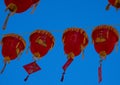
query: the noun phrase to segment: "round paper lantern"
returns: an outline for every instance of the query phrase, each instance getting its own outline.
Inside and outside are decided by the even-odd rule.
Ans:
[[[77,56],[84,50],[88,43],[88,37],[85,31],[80,28],[68,28],[68,29],[64,31],[62,39],[63,41],[65,54],[67,54],[68,60],[64,65],[63,68],[64,71],[62,76],[61,81],[63,81],[65,72],[67,68],[72,62],[75,56],[76,57]]]
[[[29,8],[33,6],[33,8],[32,13],[33,13],[35,9],[38,4],[39,0],[4,0],[6,7],[6,11],[9,10],[10,11],[6,18],[6,19],[3,26],[3,30],[7,29],[6,28],[9,17],[16,13],[20,13],[24,12],[29,9]]]
[[[25,48],[26,44],[23,38],[20,36],[16,34],[8,34],[4,35],[4,37],[2,39],[2,54],[4,58],[4,66],[1,72],[2,74],[6,66],[6,64],[10,62],[10,60],[14,60],[15,59],[22,53]]]
[[[101,72],[102,64],[102,60],[104,60],[108,54],[110,54],[113,50],[115,46],[118,42],[119,38],[119,35],[116,29],[111,26],[107,25],[99,25],[101,26],[97,26],[93,31],[92,34],[92,38],[94,46],[95,49],[98,54],[99,52],[100,58],[100,67],[98,69],[99,78],[99,82],[103,81],[102,80],[102,76],[101,74],[102,70]]]
[[[37,30],[33,32],[30,36],[30,49],[35,58],[39,59],[40,58],[46,55],[50,49],[54,46],[54,38],[50,32],[43,30]]]
[[[120,7],[120,0],[108,0],[109,4],[106,6],[106,10],[110,10],[109,9],[111,5],[114,7],[118,10]]]

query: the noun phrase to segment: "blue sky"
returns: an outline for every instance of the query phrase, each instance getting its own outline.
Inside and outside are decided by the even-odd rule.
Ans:
[[[106,24],[114,26],[120,34],[120,10],[118,10],[117,12],[115,8],[111,6],[109,11],[106,11],[105,8],[108,3],[108,0],[41,0],[39,5],[36,10],[34,14],[30,14],[31,10],[32,9],[29,9],[25,12],[20,14],[16,14],[10,18],[7,27],[7,29],[3,31],[2,28],[3,23],[8,13],[4,11],[5,7],[4,2],[4,0],[1,0],[0,5],[0,39],[1,41],[2,37],[3,34],[14,33],[21,35],[25,40],[27,44],[26,48],[21,57],[19,61],[18,59],[12,61],[8,64],[6,69],[2,75],[0,75],[0,85],[40,85],[38,84],[45,85],[74,85],[72,84],[79,85],[98,85],[98,75],[97,70],[99,65],[98,60],[99,62],[99,56],[96,52],[92,43],[91,36],[92,31],[94,27],[102,24]],[[30,33],[37,29],[43,29],[48,31],[52,33],[55,38],[55,44],[52,50],[51,50],[40,60],[36,62],[41,66],[42,70],[32,74],[27,82],[24,82],[24,78],[25,78],[27,74],[23,68],[21,67],[24,65],[29,63],[33,61],[32,58],[32,54],[29,49],[29,51],[27,55],[26,52],[28,46],[29,48],[29,39]],[[84,29],[88,35],[89,39],[89,43],[84,52],[85,57],[83,60],[81,54],[75,58],[73,62],[67,70],[65,77],[64,82],[60,82],[61,75],[63,71],[62,68],[63,64],[65,63],[67,59],[63,49],[62,36],[64,30],[70,27],[78,27]],[[108,55],[106,59],[103,63],[103,69],[102,67],[103,75],[103,81],[99,84],[102,85],[120,85],[119,78],[120,80],[120,55],[120,49],[118,49],[117,53],[115,49],[114,49],[112,53]],[[3,64],[3,57],[1,53],[0,54],[0,69],[2,68]],[[118,48],[119,48],[120,48],[120,44],[118,44]],[[1,46],[0,49],[1,51]]]

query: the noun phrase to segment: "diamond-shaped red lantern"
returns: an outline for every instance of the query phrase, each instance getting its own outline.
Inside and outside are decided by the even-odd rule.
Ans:
[[[30,63],[26,65],[23,66],[25,70],[26,70],[28,74],[31,74],[40,70],[42,69],[36,64],[38,63],[34,62],[31,62],[33,63]]]

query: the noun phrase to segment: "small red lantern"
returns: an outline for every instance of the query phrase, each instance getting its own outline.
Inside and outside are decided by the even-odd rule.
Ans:
[[[111,4],[113,6],[118,10],[120,7],[120,0],[108,0],[109,4],[106,6],[106,10],[109,10]]]
[[[119,39],[119,35],[117,31],[112,26],[104,25],[100,25],[102,26],[98,26],[93,30],[92,34],[92,38],[95,49],[98,54],[99,52],[100,58],[100,67],[98,69],[99,82],[103,81],[102,80],[102,72],[101,74],[102,70],[101,72],[102,66],[102,62],[106,57],[106,56],[112,52]]]
[[[6,7],[6,11],[9,10],[10,12],[6,18],[5,23],[4,21],[3,29],[6,29],[6,27],[9,17],[16,13],[21,13],[25,11],[31,7],[31,6],[35,6],[34,7],[32,11],[32,13],[33,13],[35,9],[38,4],[39,0],[4,0]]]
[[[65,54],[69,55],[67,56],[68,58],[68,60],[63,67],[64,72],[63,73],[61,80],[62,81],[63,81],[65,72],[67,68],[71,63],[73,61],[74,57],[79,55],[83,50],[84,52],[84,48],[87,46],[88,42],[88,37],[85,31],[79,28],[70,28],[66,30],[65,31],[62,38],[63,39],[64,47]]]
[[[34,31],[30,36],[30,40],[29,38],[30,42],[30,49],[33,55],[34,60],[35,58],[35,63],[36,61],[37,60],[41,58],[47,54],[49,50],[53,48],[54,44],[54,40],[55,42],[54,38],[50,32],[43,30],[38,30]],[[28,78],[27,76],[25,79],[25,82]]]
[[[33,32],[30,36],[30,49],[33,55],[35,56],[33,57],[39,59],[40,58],[47,54],[47,53],[51,48],[52,50],[52,48],[54,45],[54,38],[50,32],[43,30],[37,30]]]
[[[10,62],[10,60],[14,60],[15,59],[22,53],[25,48],[26,44],[22,37],[16,34],[6,34],[2,39],[2,54],[4,58],[4,66],[2,70],[1,71],[2,74],[6,66],[6,64]]]

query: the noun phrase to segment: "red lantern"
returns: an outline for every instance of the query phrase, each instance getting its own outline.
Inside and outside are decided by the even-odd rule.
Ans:
[[[3,28],[4,29],[6,29],[6,27],[9,17],[13,15],[15,13],[21,13],[25,11],[31,7],[32,6],[34,6],[34,8],[32,12],[33,13],[35,9],[38,4],[39,0],[4,0],[6,7],[6,11],[9,10],[10,12],[7,17],[4,23]]]
[[[14,60],[15,59],[22,53],[25,48],[26,44],[22,37],[16,34],[9,34],[5,35],[2,39],[2,54],[4,58],[4,63],[5,63],[3,68],[1,72],[2,74],[6,66],[6,64],[10,62],[10,60]]]
[[[92,38],[95,49],[97,52],[98,53],[99,53],[101,59],[100,60],[100,67],[98,69],[99,82],[103,81],[102,80],[102,72],[101,74],[102,70],[101,72],[102,66],[102,60],[104,60],[108,54],[110,54],[113,50],[119,39],[119,35],[117,31],[112,26],[104,25],[100,25],[102,26],[98,26],[93,30],[92,34]]]
[[[109,10],[111,4],[113,6],[118,10],[120,7],[120,0],[108,0],[109,2],[110,3],[106,6],[106,10]]]
[[[30,49],[33,55],[33,57],[35,60],[36,63],[36,60],[41,58],[47,54],[50,49],[52,49],[52,48],[54,45],[54,38],[50,32],[43,30],[37,30],[33,32],[30,36]],[[25,82],[28,78],[27,76],[25,79]]]
[[[79,55],[81,52],[81,50],[82,52],[87,45],[88,43],[88,37],[85,31],[79,28],[70,28],[66,30],[65,31],[62,38],[63,39],[64,47],[65,54],[69,55],[67,56],[68,58],[68,60],[63,67],[64,72],[63,73],[61,80],[62,81],[63,81],[65,72],[67,68],[71,63],[73,61],[74,57]]]
[[[47,54],[47,53],[54,45],[54,38],[50,32],[43,30],[37,30],[33,32],[30,36],[30,49],[32,53],[32,54],[35,56],[33,57],[38,59],[42,57]]]

